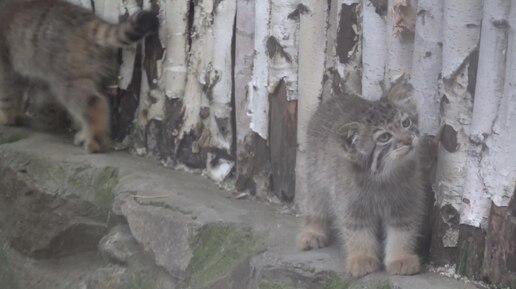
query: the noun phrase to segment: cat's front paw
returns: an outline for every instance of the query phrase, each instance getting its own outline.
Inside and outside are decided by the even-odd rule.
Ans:
[[[304,251],[314,249],[322,248],[327,246],[329,239],[327,233],[323,231],[315,230],[310,228],[306,228],[298,235],[297,246],[299,249]]]
[[[408,254],[410,255],[400,256],[391,260],[386,261],[386,271],[394,275],[412,275],[418,273],[420,270],[420,264],[419,257],[414,254]]]
[[[350,274],[354,277],[360,277],[379,270],[380,262],[378,258],[374,256],[360,255],[355,255],[353,256],[348,256],[346,261],[347,271]]]
[[[84,143],[84,147],[89,153],[93,153],[104,152],[109,149],[109,148],[111,144],[111,140],[108,134],[106,133],[99,133],[90,138],[91,139],[86,139]]]

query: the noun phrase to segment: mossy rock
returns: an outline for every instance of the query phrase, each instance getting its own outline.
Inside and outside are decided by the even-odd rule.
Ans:
[[[93,203],[106,216],[111,208],[114,197],[114,190],[118,182],[118,170],[110,167],[105,167],[99,168],[88,165],[63,162],[56,162],[27,154],[21,153],[17,153],[11,161],[13,165],[18,171],[22,172],[38,186],[47,193],[62,197],[74,197]]]
[[[0,128],[0,145],[5,144],[17,142],[28,137],[29,136],[29,132],[23,130],[8,128],[4,127]]]
[[[193,241],[193,257],[189,267],[191,274],[191,288],[206,288],[211,283],[230,273],[233,269],[247,257],[259,251],[263,246],[251,228],[242,226],[237,224],[219,223],[204,225]]]

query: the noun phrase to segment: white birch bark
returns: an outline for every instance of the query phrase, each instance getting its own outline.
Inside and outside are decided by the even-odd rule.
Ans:
[[[412,63],[413,71],[410,83],[414,87],[413,94],[417,105],[419,117],[419,129],[421,133],[427,133],[433,135],[437,135],[439,124],[439,77],[441,72],[442,58],[442,40],[443,0],[419,0],[414,45],[414,53]]]
[[[189,36],[187,34],[189,0],[181,0],[179,1],[162,1],[161,4],[164,9],[164,19],[161,27],[161,31],[166,49],[166,59],[163,66],[164,74],[164,87],[167,98],[178,99],[183,98],[185,91],[187,68],[187,39]]]
[[[230,153],[232,142],[231,113],[232,109],[231,104],[233,79],[232,70],[232,57],[231,53],[232,49],[233,28],[236,12],[236,0],[224,0],[219,3],[214,11],[215,15],[213,20],[213,49],[210,56],[213,70],[207,69],[210,74],[211,81],[214,85],[211,103],[210,124],[210,130],[212,133],[212,138],[211,145],[215,147],[223,149]],[[223,124],[219,121],[223,119],[227,121]]]
[[[235,82],[234,86],[235,92],[236,137],[237,139],[237,161],[240,160],[240,157],[249,153],[245,148],[245,138],[252,133],[250,126],[251,120],[248,114],[248,108],[250,103],[249,96],[249,92],[252,87],[248,87],[252,78],[254,51],[255,7],[255,0],[237,1],[236,32],[235,39],[236,43],[235,52]]]
[[[269,35],[270,17],[270,1],[255,1],[255,52],[253,72],[253,78],[249,86],[249,107],[248,111],[251,121],[250,128],[264,139],[267,140],[269,131],[269,104],[268,85],[269,73],[268,69],[269,59],[267,55],[266,48],[267,39]]]
[[[325,47],[321,46],[321,43],[326,43],[326,37],[328,12],[326,5],[320,5],[319,0],[312,0],[304,2],[308,9],[308,13],[301,15],[300,22],[299,57],[299,61],[302,65],[299,66],[299,92],[298,107],[297,134],[298,148],[296,162],[296,200],[302,200],[301,194],[306,191],[301,180],[306,176],[305,163],[306,142],[308,125],[311,117],[319,105],[323,90],[323,79],[325,67]]]
[[[213,1],[199,1],[195,7],[194,20],[194,28],[197,34],[193,36],[189,67],[190,71],[188,75],[184,100],[185,114],[183,126],[178,142],[184,134],[195,131],[200,135],[199,142],[192,147],[212,147],[224,150],[229,154],[232,142],[231,115],[232,67],[231,55],[232,33],[236,10],[236,0],[226,0],[220,2],[215,6]],[[207,167],[207,175],[218,181],[225,178],[231,170],[226,162],[220,161],[219,165]],[[201,107],[209,109],[209,115],[202,121],[199,115]],[[201,120],[204,124],[200,132],[198,128]],[[213,155],[209,154],[207,162],[211,161]]]
[[[514,2],[511,2],[510,13],[508,19],[509,27],[506,63],[504,92],[497,113],[492,130],[493,134],[487,139],[486,144],[490,149],[486,155],[482,158],[482,165],[480,173],[484,176],[485,183],[490,197],[496,206],[507,206],[515,189],[516,179],[516,131],[515,127],[516,121],[516,6]]]
[[[511,4],[509,0],[495,0],[484,2],[484,10],[480,46],[479,63],[471,127],[470,132],[471,147],[466,169],[466,177],[464,189],[464,202],[461,213],[461,222],[476,227],[485,227],[489,213],[492,198],[497,200],[498,205],[507,205],[514,188],[514,160],[510,160],[516,151],[515,146],[505,140],[508,130],[507,121],[510,117],[507,113],[512,104],[509,96],[510,84],[505,85],[505,81],[511,81],[511,58],[507,58],[509,65],[506,71],[506,53],[509,53],[508,57],[513,57],[513,52],[507,50],[508,38],[508,16]],[[501,107],[502,99],[506,107]],[[502,152],[503,158],[499,157]]]
[[[362,56],[362,96],[367,99],[372,100],[376,100],[381,97],[383,90],[382,86],[385,74],[386,50],[386,23],[385,18],[376,13],[375,8],[370,0],[363,0],[363,8],[362,27],[363,31],[362,40]]]
[[[444,4],[442,72],[443,80],[442,84],[441,115],[441,123],[444,127],[441,137],[441,144],[438,149],[438,159],[436,180],[434,187],[437,203],[441,206],[451,204],[456,210],[460,212],[465,174],[464,170],[467,157],[469,128],[471,122],[472,96],[468,90],[469,79],[468,74],[470,55],[477,47],[479,39],[482,10],[482,0],[444,0]]]
[[[68,2],[72,3],[85,8],[93,11],[92,2],[91,0],[68,0]]]
[[[279,45],[281,47],[273,47],[274,55],[269,55],[270,60],[269,69],[268,94],[273,94],[281,80],[284,81],[287,89],[287,100],[293,100],[297,99],[298,89],[297,75],[298,61],[298,22],[294,19],[290,19],[289,15],[295,10],[299,0],[283,0],[281,1],[271,1],[270,12],[270,37],[267,39],[268,53],[271,53],[270,47]]]
[[[417,0],[405,0],[408,4],[407,9],[400,15],[394,15],[395,7],[405,1],[399,0],[389,0],[388,11],[386,37],[387,52],[386,57],[384,84],[386,88],[390,87],[392,82],[402,75],[411,75],[413,48],[414,50],[413,33],[408,27],[406,30],[401,31],[399,25],[395,22],[396,18],[402,18],[411,19],[415,17],[417,4]]]

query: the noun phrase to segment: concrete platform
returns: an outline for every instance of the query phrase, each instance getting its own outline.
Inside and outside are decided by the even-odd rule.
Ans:
[[[22,129],[0,127],[0,288],[11,289],[79,289],[116,288],[172,289],[176,288],[273,289],[289,288],[326,289],[348,288],[379,289],[395,288],[404,289],[466,289],[483,288],[479,285],[453,279],[434,273],[428,273],[407,277],[390,276],[382,272],[375,273],[360,279],[354,279],[344,274],[343,258],[336,246],[309,252],[298,252],[295,247],[295,237],[302,220],[288,214],[282,214],[279,208],[247,199],[236,199],[232,193],[221,190],[208,180],[200,176],[164,168],[152,161],[135,157],[123,152],[91,155],[72,145],[70,139],[33,132]]]

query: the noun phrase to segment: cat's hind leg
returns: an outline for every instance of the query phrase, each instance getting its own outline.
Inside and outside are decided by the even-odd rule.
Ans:
[[[303,227],[297,238],[297,247],[301,250],[308,250],[326,247],[329,243],[330,237],[330,216],[328,200],[329,197],[327,193],[318,186],[316,182],[311,182],[310,177],[308,176],[299,182],[298,185],[297,195],[301,199],[300,206],[305,217]]]
[[[109,106],[105,96],[97,91],[95,83],[89,79],[78,79],[56,88],[58,99],[71,115],[80,128],[74,139],[74,143],[78,145],[82,144],[87,151],[91,153],[105,151],[110,143],[109,131],[110,115]]]

